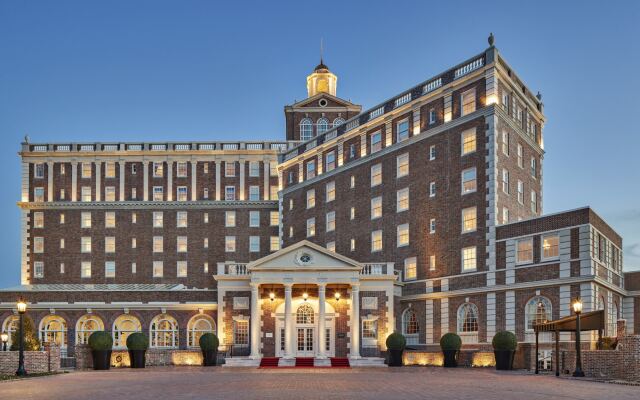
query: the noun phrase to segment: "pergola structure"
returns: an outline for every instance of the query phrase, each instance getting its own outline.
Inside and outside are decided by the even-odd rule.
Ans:
[[[555,340],[556,364],[556,376],[559,376],[559,336],[560,332],[576,332],[577,318],[576,314],[556,320],[536,323],[532,326],[535,332],[536,350],[536,362],[535,373],[539,374],[539,369],[537,357],[539,348],[539,332],[554,332]],[[598,330],[598,342],[601,339],[605,324],[605,318],[604,309],[595,311],[582,313],[580,316],[580,331],[589,331]]]

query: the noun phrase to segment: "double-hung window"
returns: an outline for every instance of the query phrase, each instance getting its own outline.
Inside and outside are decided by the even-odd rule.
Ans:
[[[369,152],[374,153],[380,151],[382,148],[382,136],[381,131],[375,131],[371,136],[371,151]]]
[[[529,263],[533,262],[533,238],[528,238],[526,239],[522,239],[517,241],[516,246],[516,263],[519,264]]]
[[[396,177],[399,178],[405,176],[409,174],[409,155],[408,153],[404,153],[404,154],[397,156],[397,162]]]
[[[396,204],[397,208],[397,212],[400,212],[405,211],[409,209],[409,188],[403,188],[405,189],[398,190],[397,193],[397,202]]]
[[[372,166],[370,171],[371,187],[373,187],[381,184],[382,182],[382,166],[381,164],[377,164]]]
[[[472,153],[476,151],[476,128],[472,128],[462,132],[461,137],[461,156]]]
[[[335,215],[335,211],[331,211],[326,214],[326,232],[330,232],[335,231],[336,222]]]
[[[473,112],[476,110],[476,98],[475,87],[466,91],[461,94],[461,116],[464,116]]]
[[[329,151],[325,156],[325,171],[328,172],[334,169],[335,169],[335,151]]]
[[[376,219],[381,217],[382,215],[382,197],[377,197],[372,199],[371,200],[371,220]]]
[[[409,225],[410,224],[407,223],[400,225],[397,226],[397,247],[401,247],[408,246],[409,242],[410,233],[409,232]]]
[[[335,181],[331,181],[326,184],[326,202],[330,202],[335,200],[336,193],[335,188]]]
[[[315,177],[316,175],[315,160],[310,160],[312,161],[307,162],[306,166],[306,170],[307,174],[306,175],[306,179],[310,179]]]
[[[177,171],[176,173],[177,177],[187,177],[188,174],[187,169],[187,162],[177,162]]]
[[[401,142],[409,138],[409,123],[408,119],[404,119],[406,120],[401,121],[396,124],[396,142]]]
[[[462,187],[462,195],[474,192],[477,190],[476,173],[476,168],[474,167],[462,171],[461,175]]]

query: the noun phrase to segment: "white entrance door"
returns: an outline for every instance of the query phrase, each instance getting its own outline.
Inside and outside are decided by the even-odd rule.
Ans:
[[[296,329],[296,357],[315,357],[315,349],[314,345],[315,341],[315,327],[305,327],[297,326]]]

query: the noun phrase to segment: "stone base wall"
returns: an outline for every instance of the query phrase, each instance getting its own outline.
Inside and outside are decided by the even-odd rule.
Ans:
[[[174,365],[178,366],[201,365],[203,361],[201,350],[153,349],[149,349],[146,353],[146,366],[161,366]],[[86,345],[77,345],[75,349],[76,359],[76,369],[89,369],[93,368],[93,362],[90,348]],[[130,362],[129,355],[127,350],[113,350],[111,358],[111,367],[130,367]]]
[[[405,351],[403,355],[403,365],[442,366],[444,362],[444,358],[441,351]],[[493,352],[474,350],[463,350],[460,351],[458,359],[458,365],[466,367],[486,367],[495,365],[495,360]]]
[[[35,373],[58,372],[60,369],[60,349],[56,346],[51,346],[42,351],[25,351],[24,356],[25,368],[28,373]],[[0,374],[7,374],[14,375],[18,367],[19,357],[19,351],[0,351]]]

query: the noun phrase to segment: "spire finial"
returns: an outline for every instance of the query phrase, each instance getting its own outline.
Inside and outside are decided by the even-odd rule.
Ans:
[[[491,47],[495,45],[494,44],[495,39],[493,33],[491,32],[488,38],[488,42]]]
[[[321,36],[320,45],[320,64],[323,64],[323,39]]]

